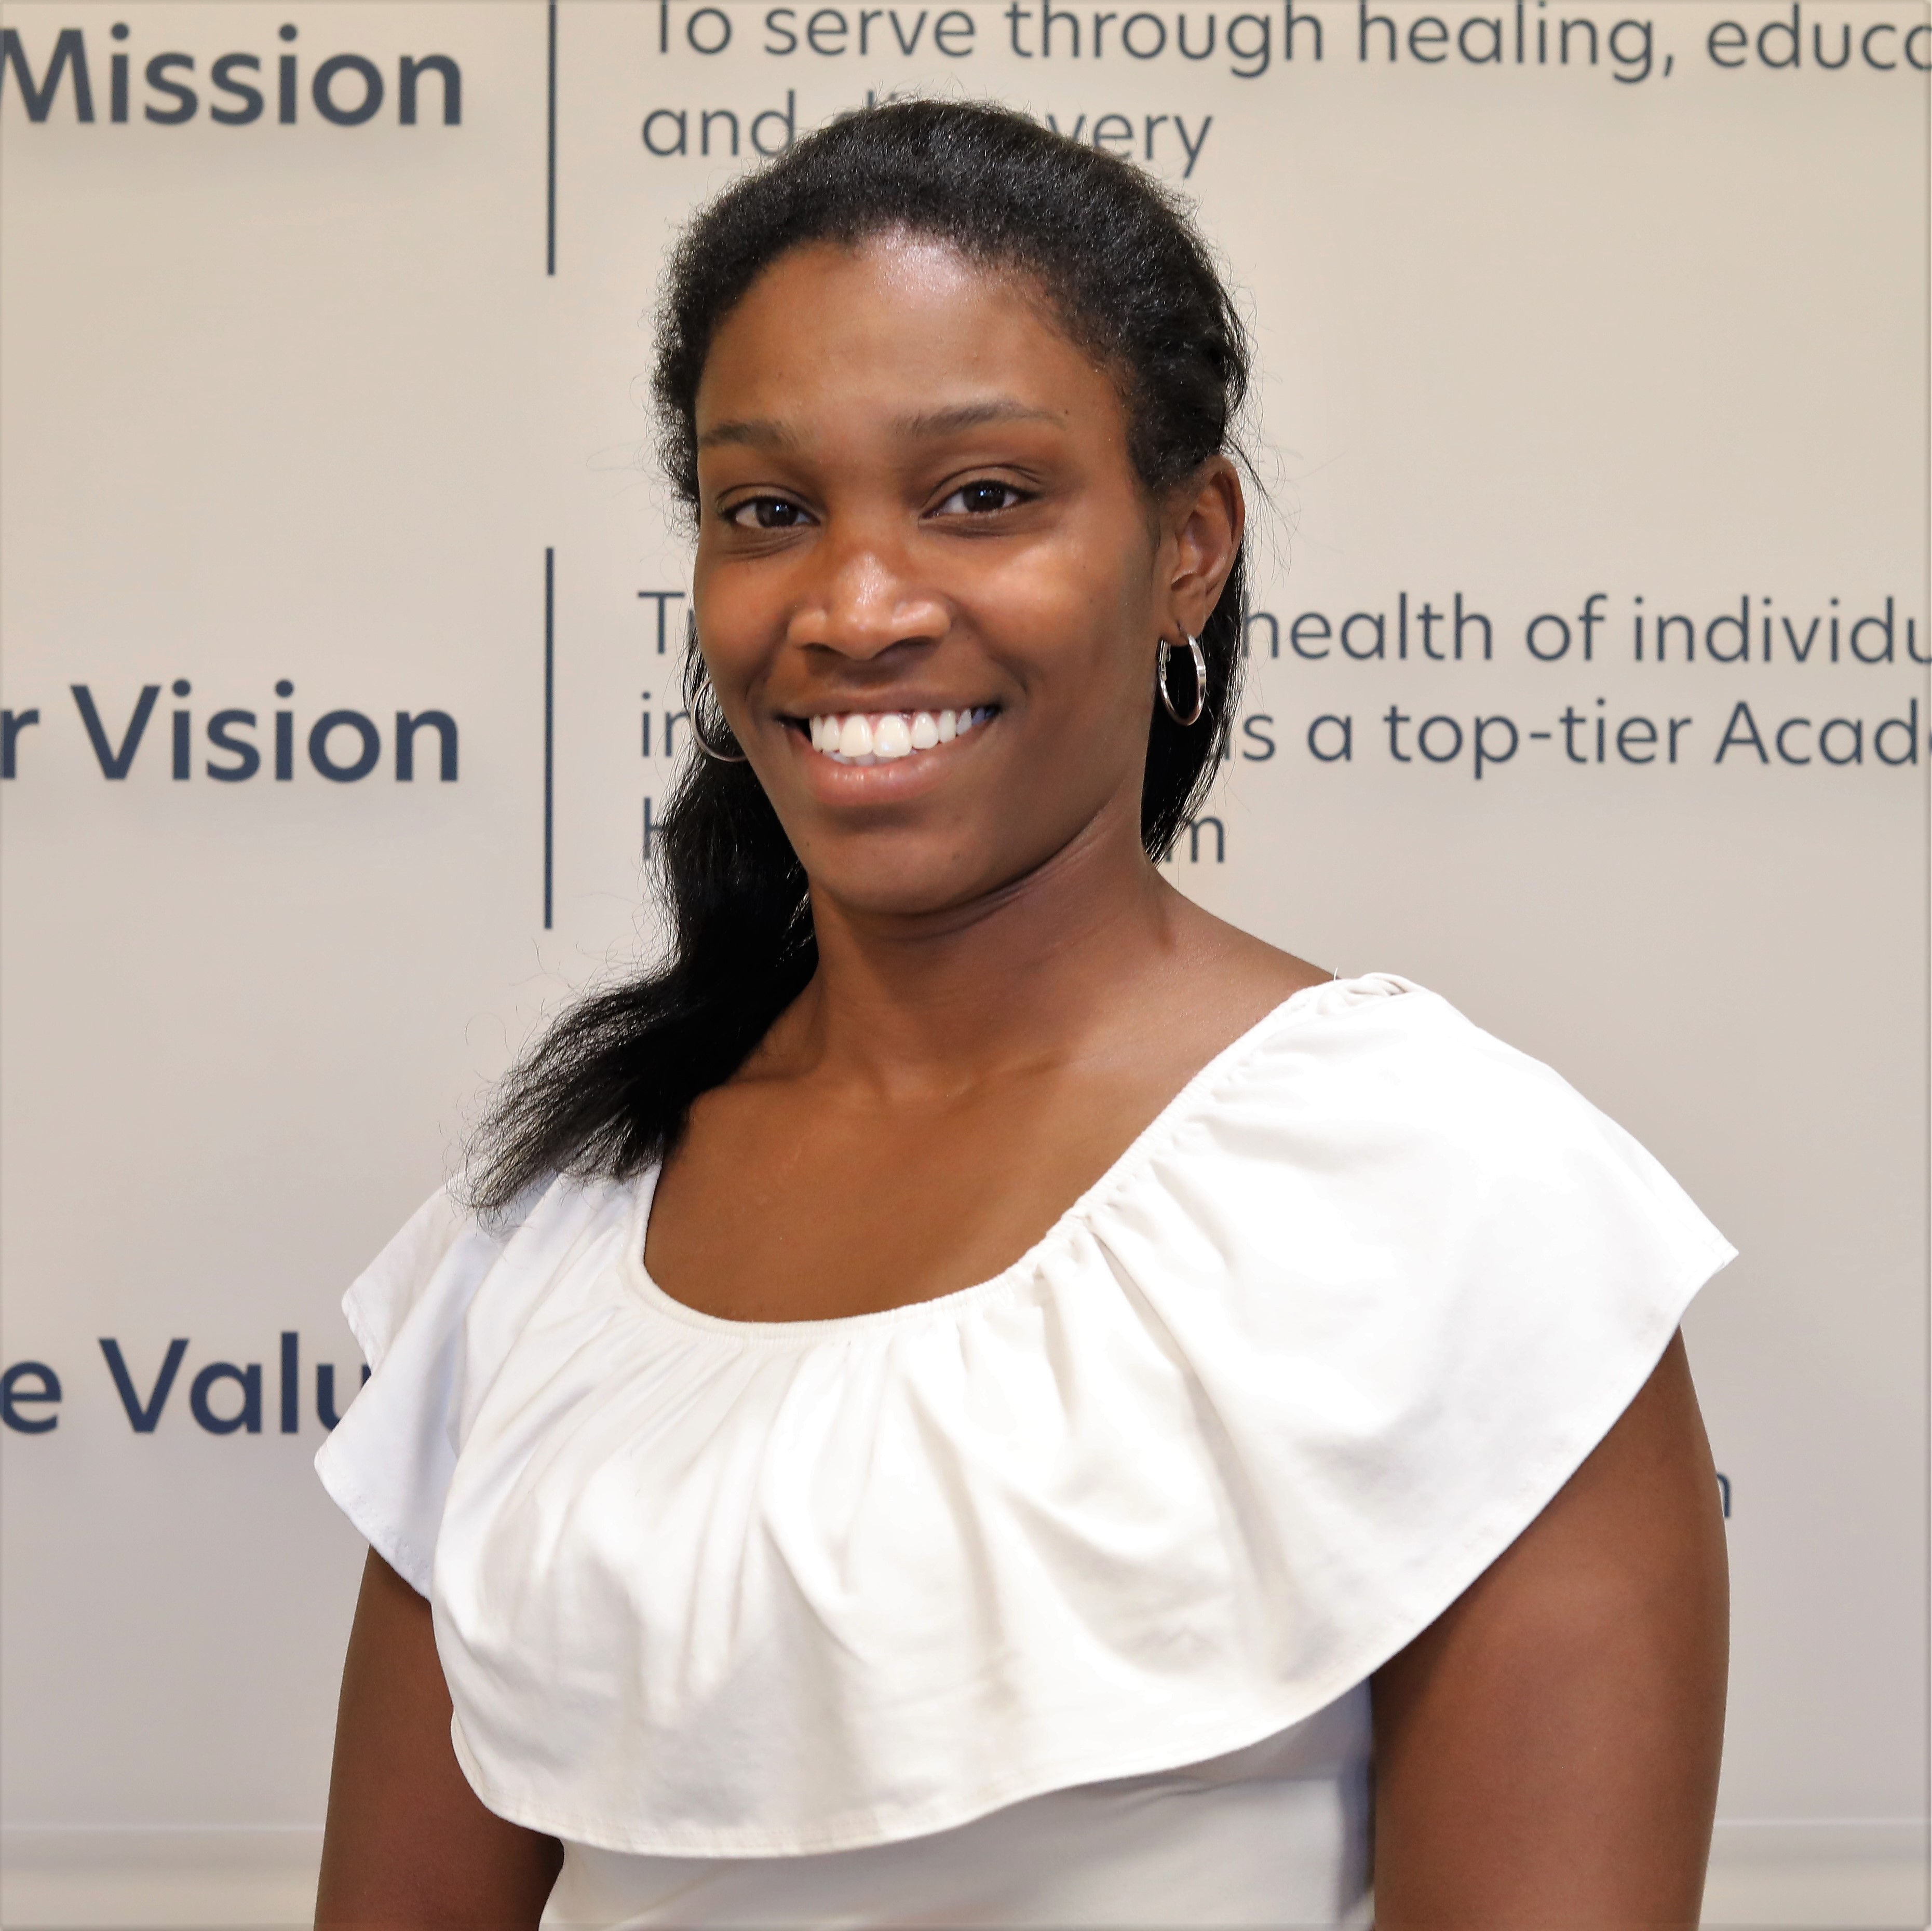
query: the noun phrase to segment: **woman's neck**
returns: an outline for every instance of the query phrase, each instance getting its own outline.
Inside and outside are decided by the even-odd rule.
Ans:
[[[1148,977],[1160,977],[1220,925],[1162,880],[1140,845],[1137,829],[1096,820],[1030,873],[968,902],[926,915],[880,916],[814,895],[820,968],[810,985],[774,1030],[764,1052],[797,1070],[830,1058],[890,1093],[968,1084],[1010,1069],[1076,1058],[1107,1036],[1113,1012],[1134,1003]]]

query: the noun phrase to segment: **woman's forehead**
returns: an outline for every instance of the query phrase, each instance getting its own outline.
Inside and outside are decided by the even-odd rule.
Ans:
[[[700,447],[753,439],[742,425],[758,424],[760,441],[801,433],[808,420],[860,411],[876,425],[920,435],[1028,418],[1066,423],[1097,408],[1112,414],[1113,384],[1058,325],[1030,278],[1016,269],[976,262],[942,240],[890,232],[856,244],[813,243],[788,252],[760,275],[714,336],[696,400]]]

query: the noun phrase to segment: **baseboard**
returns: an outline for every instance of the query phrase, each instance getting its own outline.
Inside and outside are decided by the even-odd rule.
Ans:
[[[277,1931],[311,1924],[322,1836],[320,1827],[121,1828],[84,1827],[11,1827],[0,1831],[0,1926],[8,1931]]]
[[[1923,1931],[1932,1915],[1928,1893],[1928,1830],[1924,1819],[1721,1820],[1715,1834],[1704,1908],[1706,1927],[1790,1927],[1795,1931]]]
[[[87,1827],[18,1827],[0,1831],[0,1925],[7,1931],[279,1931],[310,1923],[322,1834],[318,1828],[122,1829]],[[1800,1822],[1743,1820],[1720,1822],[1714,1843],[1704,1916],[1708,1931],[1922,1931],[1929,1922],[1927,1824],[1915,1820],[1822,1820]]]

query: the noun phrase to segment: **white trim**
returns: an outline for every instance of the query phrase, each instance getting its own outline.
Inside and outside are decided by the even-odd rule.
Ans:
[[[136,1827],[14,1826],[0,1831],[0,1924],[8,1931],[74,1931],[82,1927],[149,1931],[149,1927],[308,1927],[312,1921],[322,1834],[320,1827]]]
[[[0,1922],[10,1931],[76,1931],[79,1927],[145,1931],[207,1927],[207,1931],[307,1926],[311,1919],[322,1833],[319,1827],[172,1827],[21,1826],[0,1831]],[[1804,1931],[1918,1931],[1928,1923],[1928,1831],[1924,1819],[1725,1820],[1718,1825],[1703,1923],[1708,1927],[1803,1927]]]
[[[1909,1819],[1750,1819],[1720,1820],[1715,1833],[1702,1919],[1706,1927],[1804,1927],[1805,1931],[1868,1931],[1868,1927],[1922,1931],[1932,1915],[1932,1900],[1928,1900],[1928,1831],[1926,1820]]]

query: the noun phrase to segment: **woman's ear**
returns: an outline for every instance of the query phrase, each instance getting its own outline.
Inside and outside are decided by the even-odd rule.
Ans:
[[[1186,636],[1198,636],[1219,600],[1239,550],[1245,523],[1245,503],[1238,472],[1228,458],[1218,455],[1210,458],[1171,499],[1169,528],[1174,541],[1173,561],[1167,589],[1167,601],[1173,623]]]

